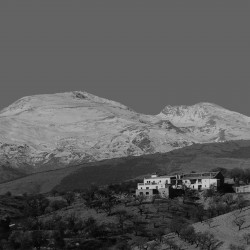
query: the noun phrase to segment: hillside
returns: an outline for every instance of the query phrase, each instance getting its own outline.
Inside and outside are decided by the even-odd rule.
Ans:
[[[92,184],[103,185],[113,183],[138,177],[157,171],[161,173],[173,173],[180,172],[201,171],[221,167],[230,169],[236,167],[249,168],[250,162],[250,141],[235,141],[231,142],[206,144],[198,144],[166,153],[162,154],[159,153],[155,154],[136,157],[128,157],[116,159],[104,160],[99,162],[82,164],[77,166],[34,174],[4,183],[0,184],[0,193],[3,194],[10,190],[13,194],[32,193],[42,193],[47,192],[54,188],[60,190],[70,190],[80,188],[85,188]]]
[[[207,103],[201,103],[191,106],[168,106],[158,115],[148,115],[140,114],[119,103],[95,96],[85,92],[76,91],[74,92],[31,96],[22,98],[0,112],[0,153],[1,171],[0,182],[14,179],[27,174],[67,167],[108,159],[159,153],[163,153],[197,143],[206,143],[245,139],[250,139],[250,118],[235,112],[230,111],[216,105]]]
[[[219,249],[223,250],[224,249],[229,249],[229,245],[233,243],[234,244],[240,246],[244,245],[245,247],[247,246],[246,241],[243,237],[244,237],[244,234],[249,233],[250,221],[250,207],[245,207],[242,211],[238,210],[219,216],[212,219],[212,222],[210,226],[205,223],[197,223],[193,225],[196,231],[199,232],[203,232],[208,231],[216,235],[216,238],[224,243]],[[234,225],[233,221],[234,221],[236,217],[240,218],[245,219],[245,223],[242,226],[241,230],[238,229],[237,225]],[[250,249],[250,245],[249,247],[245,249]]]

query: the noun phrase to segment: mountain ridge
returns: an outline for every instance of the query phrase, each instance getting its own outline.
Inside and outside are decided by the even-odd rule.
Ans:
[[[197,143],[219,142],[233,140],[250,139],[250,118],[239,113],[231,111],[210,103],[201,103],[191,106],[182,106],[171,108],[168,104],[159,115],[149,115],[141,114],[120,103],[93,95],[83,91],[75,91],[62,93],[47,94],[23,97],[4,109],[0,113],[0,160],[2,166],[17,169],[25,174],[33,173],[39,171],[70,166],[107,159],[157,153],[163,153]]]

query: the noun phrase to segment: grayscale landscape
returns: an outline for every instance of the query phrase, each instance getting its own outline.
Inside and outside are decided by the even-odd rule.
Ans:
[[[250,15],[250,3],[244,0],[200,1],[195,0],[181,1],[71,1],[65,0],[33,1],[24,0],[20,1],[0,1],[0,250],[250,250],[250,64],[250,35],[249,31]]]

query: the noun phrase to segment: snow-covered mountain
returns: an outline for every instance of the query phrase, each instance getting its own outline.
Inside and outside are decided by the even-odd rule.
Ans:
[[[209,103],[202,103],[191,106],[167,106],[158,116],[140,114],[119,103],[98,97],[85,92],[76,91],[74,92],[24,97],[0,112],[0,161],[2,165],[23,169],[28,172],[33,172],[79,164],[92,161],[98,161],[104,159],[135,155],[151,154],[157,152],[166,152],[195,143],[202,143],[227,140],[250,139],[250,118],[240,114]]]
[[[185,129],[186,133],[197,141],[201,143],[208,142],[219,142],[226,141],[230,140],[249,139],[250,135],[250,117],[248,117],[239,113],[231,111],[217,105],[210,103],[200,103],[190,106],[166,106],[163,110],[158,116],[160,119],[167,120],[171,121],[172,124],[183,129]]]

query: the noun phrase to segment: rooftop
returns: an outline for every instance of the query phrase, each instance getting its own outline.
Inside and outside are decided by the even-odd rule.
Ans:
[[[154,179],[167,178],[176,177],[176,175],[170,175],[172,176],[168,175],[162,175],[164,176],[151,177],[151,176],[143,178],[146,179]]]
[[[199,173],[195,173],[183,174],[182,180],[183,179],[212,179],[216,177],[220,172],[203,172]]]

